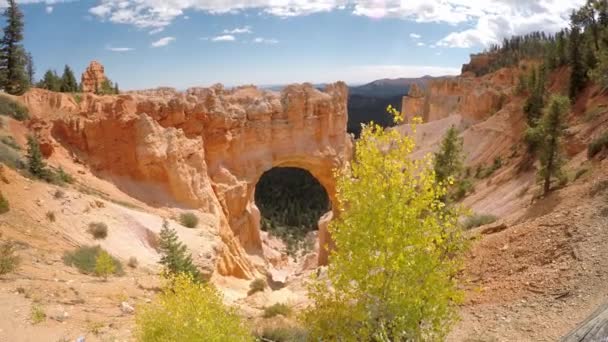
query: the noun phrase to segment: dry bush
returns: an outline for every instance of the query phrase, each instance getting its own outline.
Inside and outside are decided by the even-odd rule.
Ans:
[[[95,238],[93,239],[104,239],[107,237],[108,233],[108,227],[105,223],[101,222],[91,222],[87,231]]]

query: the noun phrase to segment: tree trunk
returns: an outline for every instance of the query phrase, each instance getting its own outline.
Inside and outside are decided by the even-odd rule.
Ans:
[[[569,333],[561,339],[561,342],[585,342],[608,341],[608,303],[602,305],[585,320]]]

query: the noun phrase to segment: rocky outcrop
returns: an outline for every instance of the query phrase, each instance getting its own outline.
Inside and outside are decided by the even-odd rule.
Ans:
[[[96,61],[92,61],[82,75],[81,78],[82,91],[86,93],[87,92],[97,92],[101,87],[106,78],[103,65]]]
[[[516,83],[517,75],[513,70],[504,69],[481,78],[466,77],[444,78],[430,81],[424,93],[416,89],[402,99],[402,113],[406,119],[410,119],[415,116],[420,116],[426,122],[442,119],[452,114],[459,114],[467,121],[478,122],[486,119],[502,108]]]
[[[260,214],[253,200],[256,183],[264,172],[276,166],[300,167],[312,173],[326,189],[332,201],[335,197],[335,182],[331,172],[351,156],[351,139],[346,133],[347,111],[347,86],[343,83],[330,84],[322,93],[309,84],[288,86],[280,93],[265,91],[250,86],[226,90],[220,84],[209,88],[193,88],[181,93],[168,89],[163,89],[112,96],[85,95],[76,106],[76,113],[65,115],[57,114],[61,109],[45,115],[53,120],[52,136],[87,163],[93,172],[99,176],[110,180],[125,192],[154,206],[186,206],[198,209],[215,218],[223,244],[216,268],[221,274],[249,278],[254,277],[256,266],[265,264],[260,233]],[[38,99],[52,98],[43,91],[36,90],[23,98],[33,107],[48,108],[48,104],[34,103]],[[320,224],[319,239],[324,245],[330,241],[326,230],[327,223]],[[323,248],[319,253],[319,263],[327,262],[327,252]]]

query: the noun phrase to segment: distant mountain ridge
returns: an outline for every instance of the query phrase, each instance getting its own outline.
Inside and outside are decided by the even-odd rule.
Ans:
[[[415,84],[424,87],[429,81],[446,77],[448,76],[435,77],[427,75],[419,78],[402,78],[388,79],[388,78],[376,80],[366,84],[358,86],[350,86],[349,91],[350,95],[359,95],[377,97],[385,97],[402,96],[407,94],[411,85]]]

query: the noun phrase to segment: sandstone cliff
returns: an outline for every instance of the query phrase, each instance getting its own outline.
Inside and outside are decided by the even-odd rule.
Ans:
[[[323,93],[309,84],[288,86],[280,93],[265,91],[250,86],[226,90],[220,84],[209,88],[192,88],[182,93],[166,88],[112,96],[85,95],[77,101],[70,94],[59,94],[37,89],[28,92],[21,98],[33,114],[43,141],[48,142],[48,154],[52,153],[53,145],[65,147],[86,164],[96,176],[110,180],[124,192],[155,207],[187,207],[197,209],[214,219],[223,244],[217,264],[219,274],[250,278],[256,273],[256,265],[263,268],[265,264],[259,226],[260,214],[253,200],[256,183],[262,173],[276,166],[291,166],[304,168],[312,173],[326,189],[332,200],[336,192],[332,171],[350,157],[351,139],[346,133],[347,111],[347,86],[341,83],[329,85]],[[328,241],[325,223],[318,234],[323,246]],[[326,262],[327,253],[322,248],[318,262]]]

